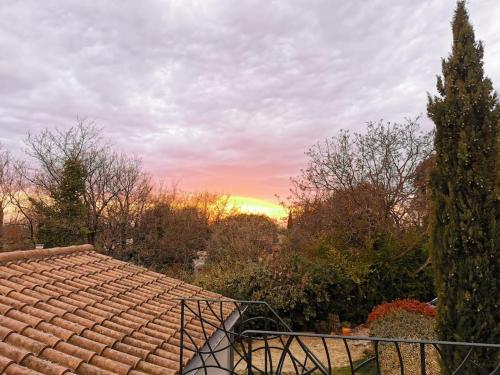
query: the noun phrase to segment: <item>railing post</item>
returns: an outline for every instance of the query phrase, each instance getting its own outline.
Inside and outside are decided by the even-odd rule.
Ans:
[[[247,356],[247,375],[253,375],[252,364],[252,340],[253,342],[251,335],[249,337],[248,349]]]
[[[265,318],[264,323],[264,329],[265,331],[269,331],[269,311],[267,307],[265,310],[264,320]]]
[[[184,342],[184,303],[185,303],[184,299],[181,299],[181,305],[180,334],[180,347],[179,370],[179,374],[182,375],[183,373],[183,362]]]
[[[420,359],[421,375],[426,375],[426,371],[425,354],[425,344],[421,343],[419,344],[420,348]]]
[[[378,349],[379,347],[379,342],[380,341],[376,340],[374,342],[375,353],[376,369],[376,374],[379,375],[381,374],[380,365]]]
[[[267,334],[263,334],[264,348],[264,374],[266,375],[269,373],[268,370],[268,353],[269,355],[271,354],[268,347],[267,336]],[[272,374],[272,371],[271,372]]]

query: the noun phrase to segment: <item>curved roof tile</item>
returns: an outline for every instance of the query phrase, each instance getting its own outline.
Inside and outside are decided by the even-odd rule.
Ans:
[[[91,245],[78,246],[0,253],[0,374],[55,374],[60,375],[79,374],[106,375],[113,374],[134,375],[157,374],[174,374],[178,372],[180,333],[180,298],[196,298],[221,299],[220,295],[129,263],[123,262],[95,252]],[[186,329],[197,345],[203,344],[205,338],[200,322],[191,314],[186,314]],[[185,350],[183,359],[186,364],[195,353]],[[227,318],[232,309],[228,307],[223,312]],[[205,329],[210,335],[215,330],[214,326]],[[208,321],[218,322],[211,317],[207,316]]]

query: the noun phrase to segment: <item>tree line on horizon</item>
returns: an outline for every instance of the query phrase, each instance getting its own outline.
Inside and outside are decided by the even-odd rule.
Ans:
[[[299,176],[292,180],[292,197],[288,203],[290,215],[286,229],[268,217],[228,211],[227,196],[207,193],[185,194],[174,189],[155,189],[148,174],[143,171],[140,161],[114,151],[94,124],[81,121],[68,130],[45,130],[37,134],[29,134],[26,139],[27,159],[14,161],[6,149],[0,152],[2,163],[0,198],[3,208],[10,204],[9,220],[0,236],[5,248],[33,248],[38,242],[48,247],[90,243],[103,253],[180,277],[236,298],[275,300],[275,305],[298,326],[324,325],[333,311],[339,310],[346,299],[356,302],[359,308],[341,314],[345,320],[362,321],[374,304],[402,296],[430,298],[434,295],[428,267],[427,232],[429,209],[426,177],[433,162],[432,132],[422,133],[417,119],[399,124],[380,122],[368,124],[364,134],[351,134],[343,131],[308,150],[309,163]],[[331,300],[322,308],[303,309],[299,301],[316,304],[315,298]],[[206,265],[195,275],[193,263],[202,251],[206,254]],[[330,295],[339,283],[343,285],[343,294]],[[232,277],[243,279],[246,275],[254,282],[235,282]]]
[[[144,171],[140,160],[115,151],[103,137],[100,130],[91,122],[79,121],[76,125],[66,130],[44,130],[37,134],[29,134],[26,139],[26,159],[14,160],[9,151],[0,147],[0,246],[4,250],[33,248],[38,244],[50,247],[89,243],[105,253],[116,256],[126,257],[131,247],[144,249],[145,254],[137,255],[134,260],[147,259],[148,247],[159,249],[165,259],[162,263],[188,261],[196,250],[203,250],[201,232],[208,232],[208,224],[230,214],[227,197],[218,194],[204,193],[185,194],[174,187],[155,186],[150,175]]]

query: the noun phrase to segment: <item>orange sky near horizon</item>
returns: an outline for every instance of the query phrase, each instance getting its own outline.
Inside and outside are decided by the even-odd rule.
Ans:
[[[259,214],[268,216],[273,219],[280,221],[282,221],[286,219],[288,215],[288,210],[284,207],[278,204],[271,202],[267,200],[244,196],[238,196],[234,195],[228,197],[228,203],[229,209],[236,209],[243,213],[250,214]]]

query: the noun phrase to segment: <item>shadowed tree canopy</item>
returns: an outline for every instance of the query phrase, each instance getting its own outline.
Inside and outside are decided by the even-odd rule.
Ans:
[[[374,253],[387,248],[387,258],[399,257],[416,249],[421,249],[427,237],[426,196],[423,191],[425,163],[432,155],[432,132],[425,133],[421,131],[418,121],[408,120],[404,123],[369,122],[365,133],[361,134],[342,131],[338,135],[313,146],[306,154],[309,158],[308,164],[299,177],[293,180],[294,187],[292,204],[294,241],[298,248],[305,248],[319,239],[341,251],[354,255],[371,258]],[[404,245],[392,246],[397,241]]]
[[[273,245],[277,242],[278,236],[278,228],[275,222],[267,216],[251,214],[239,214],[230,216],[219,221],[213,225],[212,232],[207,245],[208,257],[208,262],[230,264],[238,261],[247,262],[255,262],[262,258],[271,254],[273,249]]]
[[[117,153],[103,138],[101,132],[91,121],[79,121],[76,126],[63,130],[44,130],[37,134],[29,134],[26,143],[28,147],[27,152],[34,163],[21,170],[24,178],[32,188],[26,193],[30,196],[51,196],[55,186],[61,186],[65,164],[69,161],[78,161],[84,169],[83,192],[82,198],[86,213],[85,222],[88,243],[92,243],[108,252],[112,252],[118,248],[123,250],[137,216],[142,211],[151,189],[149,176],[142,170],[140,160]],[[25,210],[27,219],[32,220]],[[21,207],[21,199],[16,206]]]
[[[313,197],[325,198],[339,192],[352,192],[353,199],[356,200],[355,190],[370,188],[382,193],[382,214],[386,220],[391,220],[396,226],[403,226],[415,219],[411,206],[417,191],[414,181],[418,166],[432,154],[432,132],[426,133],[421,132],[418,121],[408,120],[404,123],[369,122],[365,134],[351,133],[342,130],[339,135],[312,146],[306,154],[309,158],[308,167],[304,169],[299,177],[293,180],[295,198],[300,201]]]

